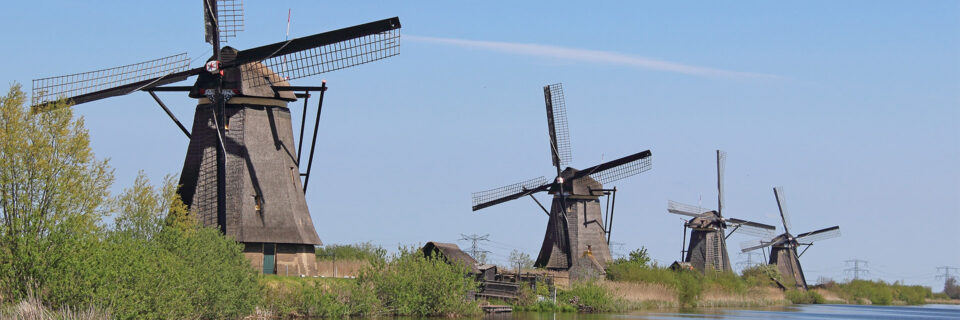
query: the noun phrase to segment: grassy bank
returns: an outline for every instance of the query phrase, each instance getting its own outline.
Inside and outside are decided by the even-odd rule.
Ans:
[[[903,285],[899,283],[888,283],[881,281],[855,280],[845,283],[838,283],[831,281],[815,286],[807,292],[827,296],[831,299],[822,298],[820,303],[829,302],[856,304],[895,305],[917,305],[926,304],[928,299],[934,299],[935,295],[930,288],[916,285]]]

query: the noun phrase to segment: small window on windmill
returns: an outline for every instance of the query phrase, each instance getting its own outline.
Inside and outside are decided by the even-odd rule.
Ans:
[[[262,214],[262,197],[259,195],[255,195],[253,196],[254,200],[254,208],[257,214]]]

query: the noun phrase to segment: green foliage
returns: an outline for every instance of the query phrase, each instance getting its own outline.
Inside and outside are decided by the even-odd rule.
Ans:
[[[89,243],[101,232],[102,204],[108,196],[108,188],[114,178],[106,161],[96,161],[89,145],[89,136],[82,119],[73,120],[71,111],[65,103],[57,103],[52,111],[32,114],[25,105],[26,98],[19,85],[13,85],[6,96],[0,97],[0,291],[0,296],[15,299],[24,299],[29,285],[44,288],[52,281],[51,274],[67,276],[68,273],[86,273],[88,257],[62,256],[64,252],[83,251],[92,247]],[[82,295],[91,289],[75,288],[65,295]],[[62,301],[47,301],[56,304]]]
[[[418,248],[400,248],[400,253],[388,259],[363,268],[358,279],[337,279],[285,278],[267,276],[262,278],[265,307],[281,316],[341,318],[349,316],[374,316],[380,314],[426,317],[433,316],[455,316],[474,315],[480,313],[478,305],[468,299],[468,295],[476,289],[476,283],[468,275],[464,265],[446,263],[442,258],[425,258]]]
[[[384,306],[397,315],[426,316],[471,315],[479,312],[478,305],[467,300],[468,294],[477,288],[476,282],[468,277],[466,267],[456,263],[452,264],[446,263],[443,259],[434,257],[425,258],[418,248],[401,247],[399,253],[387,264],[376,264],[361,271],[358,281],[360,286],[370,286],[376,290],[377,296]]]
[[[645,247],[641,247],[640,249],[636,249],[630,252],[627,258],[618,258],[614,260],[614,264],[631,264],[635,266],[643,267],[647,267],[651,260]]]
[[[384,262],[387,254],[386,250],[379,246],[373,244],[369,242],[364,243],[343,245],[334,244],[316,248],[316,255],[318,260],[361,260],[370,261],[371,263]]]
[[[779,281],[782,282],[782,277],[776,265],[766,264],[761,264],[746,268],[741,273],[741,277],[751,286],[776,286],[775,281]]]
[[[175,193],[176,186],[170,176],[162,188],[152,187],[142,172],[132,186],[114,199],[107,192],[114,179],[106,161],[96,160],[89,146],[89,138],[81,119],[74,120],[68,105],[61,102],[43,113],[31,113],[24,105],[25,97],[16,84],[5,97],[0,98],[0,297],[14,301],[24,300],[31,291],[52,310],[106,307],[113,317],[124,319],[219,318],[238,318],[251,313],[260,298],[257,277],[242,253],[240,244],[223,236],[215,229],[201,227],[187,215],[186,208]],[[102,217],[109,212],[115,213],[114,226],[103,226]]]
[[[801,290],[792,289],[785,292],[785,295],[788,300],[795,304],[821,304],[826,303],[826,300],[818,293],[814,291],[810,290],[805,291]]]
[[[268,275],[261,278],[265,306],[276,314],[293,317],[312,317],[341,318],[351,316],[371,316],[380,311],[380,304],[374,291],[370,286],[360,286],[356,280],[327,278],[294,278]]]
[[[594,281],[574,283],[569,290],[558,292],[558,301],[569,302],[572,304],[577,304],[590,309],[595,312],[610,312],[625,311],[627,303],[599,284]]]
[[[893,300],[893,291],[891,287],[885,283],[881,281],[876,282],[867,280],[854,280],[847,283],[840,285],[839,288],[844,298],[853,303],[860,303],[862,299],[868,299],[872,304],[879,305],[889,305]]]
[[[691,270],[683,270],[675,272],[676,277],[672,285],[676,288],[679,302],[682,307],[696,307],[703,290],[702,276],[697,271]]]

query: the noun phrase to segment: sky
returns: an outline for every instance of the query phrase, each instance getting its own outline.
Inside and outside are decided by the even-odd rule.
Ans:
[[[306,196],[318,234],[326,244],[371,242],[389,249],[431,241],[452,242],[467,247],[460,234],[490,235],[483,245],[493,262],[505,264],[512,249],[536,257],[548,220],[532,200],[523,198],[472,213],[471,193],[554,173],[550,158],[542,86],[563,83],[575,168],[583,168],[650,148],[653,154],[653,170],[613,183],[619,189],[612,238],[615,257],[644,246],[659,264],[680,259],[682,218],[666,212],[667,199],[713,208],[716,203],[715,149],[727,151],[724,215],[780,225],[772,187],[783,186],[795,233],[839,225],[843,236],[817,243],[800,258],[808,281],[849,279],[847,259],[868,260],[869,278],[942,288],[944,282],[935,278],[938,266],[960,266],[960,128],[960,1],[809,1],[798,3],[747,1],[730,3],[576,2],[387,2],[245,1],[245,30],[227,44],[242,49],[284,40],[288,9],[292,11],[290,37],[299,37],[395,16],[403,23],[399,57],[295,81],[293,85],[319,85],[321,78],[328,81],[311,184]],[[201,1],[146,2],[132,1],[22,1],[5,4],[1,14],[0,84],[21,83],[28,92],[33,79],[108,68],[186,52],[199,67],[211,50],[203,40]],[[155,182],[180,173],[188,141],[145,92],[75,106],[76,115],[84,116],[97,157],[109,158],[117,179],[113,192],[130,185],[141,169]],[[195,103],[180,93],[160,93],[180,120],[190,124]],[[732,262],[744,261],[737,244],[754,238],[736,233],[728,240]],[[299,118],[302,104],[290,104],[294,119]]]

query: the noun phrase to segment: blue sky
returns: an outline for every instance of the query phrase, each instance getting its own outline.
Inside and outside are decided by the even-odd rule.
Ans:
[[[504,261],[514,248],[536,256],[547,219],[530,199],[523,199],[471,213],[470,193],[552,173],[542,99],[542,85],[564,83],[575,167],[581,168],[650,148],[653,153],[653,170],[615,183],[620,191],[613,237],[616,255],[644,245],[658,262],[667,263],[679,258],[682,225],[679,217],[665,212],[667,199],[716,206],[714,149],[727,150],[725,215],[774,224],[778,221],[772,186],[784,186],[794,228],[801,232],[839,224],[844,236],[818,243],[800,259],[811,282],[820,276],[844,279],[845,259],[868,260],[872,277],[942,287],[934,278],[935,266],[960,266],[960,169],[960,1],[850,1],[698,3],[583,2],[420,2],[320,3],[312,1],[246,1],[246,30],[229,45],[246,48],[283,40],[288,7],[292,9],[292,38],[394,16],[403,23],[400,57],[296,81],[296,85],[316,85],[325,78],[329,85],[308,201],[319,235],[327,244],[371,241],[389,248],[428,241],[456,242],[461,233],[489,234],[493,261]],[[186,52],[199,64],[210,54],[202,34],[200,1],[166,3],[37,1],[7,3],[0,15],[5,47],[0,52],[0,83],[20,82],[29,91],[31,79],[99,69]],[[179,174],[188,141],[144,92],[76,107],[76,113],[85,117],[97,156],[110,158],[118,179],[116,189],[129,185],[141,168],[156,182],[167,174]],[[161,96],[181,120],[191,122],[193,102],[170,92]],[[731,249],[751,237],[736,234],[729,239]],[[731,250],[732,261],[744,259]],[[299,118],[299,103],[291,111]]]

